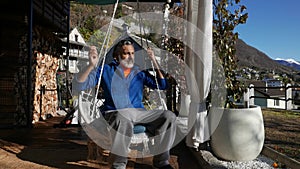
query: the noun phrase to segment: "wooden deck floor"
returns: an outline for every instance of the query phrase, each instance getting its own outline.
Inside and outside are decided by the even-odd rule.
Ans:
[[[100,164],[89,162],[87,160],[87,137],[81,127],[53,128],[53,124],[58,124],[62,118],[51,118],[46,121],[35,124],[32,129],[0,129],[0,168],[11,169],[23,168],[38,169],[93,169],[98,168],[105,169],[109,169],[109,165],[105,164]],[[201,168],[194,157],[187,148],[184,143],[180,143],[171,150],[171,157],[170,161],[172,166],[177,169],[197,169]],[[127,169],[152,169],[151,157],[147,158],[141,159],[130,159],[128,164]]]

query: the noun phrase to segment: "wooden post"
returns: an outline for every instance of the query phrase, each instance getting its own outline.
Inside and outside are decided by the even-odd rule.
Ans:
[[[70,97],[69,89],[70,85],[69,84],[69,56],[70,42],[69,38],[70,30],[70,9],[67,16],[67,47],[66,52],[67,58],[67,62],[66,77],[66,85],[67,89],[66,92],[67,92],[66,94],[67,98],[66,103],[66,107],[70,108],[69,107],[69,95]],[[69,4],[69,10],[70,8],[70,2]]]
[[[254,93],[255,89],[254,91],[254,86],[255,85],[251,84],[249,86],[249,105],[254,105],[255,104],[255,100],[254,95],[255,97],[255,91]]]
[[[43,121],[42,114],[43,99],[43,94],[45,94],[45,85],[40,85],[40,113],[39,111],[40,115],[39,120],[42,121]]]
[[[292,108],[292,91],[291,84],[287,84],[286,86],[285,97],[286,97],[285,99],[286,107],[285,105],[286,109],[287,110],[291,110]]]
[[[32,68],[32,54],[33,56],[32,49],[32,37],[33,17],[33,0],[29,0],[29,4],[28,21],[28,56],[27,75],[27,114],[26,112],[27,118],[27,127],[31,128],[32,126],[33,113],[32,112],[32,102],[31,104],[32,98],[32,74],[31,70]]]

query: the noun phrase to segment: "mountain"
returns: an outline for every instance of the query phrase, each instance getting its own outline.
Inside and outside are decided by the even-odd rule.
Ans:
[[[259,70],[266,71],[271,71],[273,70],[279,73],[290,73],[295,71],[293,68],[283,65],[272,59],[264,53],[251,46],[247,44],[242,40],[240,39],[239,38],[236,44],[236,53],[238,60],[238,67],[246,67],[255,68]]]
[[[279,58],[275,59],[275,61],[285,66],[287,66],[295,69],[299,71],[300,71],[300,63],[296,61],[293,59],[282,59]]]

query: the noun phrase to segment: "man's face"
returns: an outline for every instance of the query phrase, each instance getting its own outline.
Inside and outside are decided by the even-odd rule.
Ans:
[[[133,45],[123,45],[119,56],[119,61],[122,66],[126,68],[132,68],[134,65],[134,49]]]

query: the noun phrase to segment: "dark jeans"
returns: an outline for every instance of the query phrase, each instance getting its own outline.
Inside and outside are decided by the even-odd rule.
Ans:
[[[150,149],[152,154],[154,155],[153,162],[154,165],[159,167],[167,164],[170,157],[169,152],[173,144],[175,138],[176,132],[176,116],[173,112],[166,110],[152,110],[148,111],[139,109],[135,109],[129,108],[107,113],[104,116],[106,120],[112,128],[111,132],[113,140],[111,150],[112,155],[114,160],[112,168],[124,169],[126,168],[127,160],[131,138],[133,134],[133,129],[134,125],[139,124],[144,125],[147,129],[153,136],[154,141],[154,145]]]

